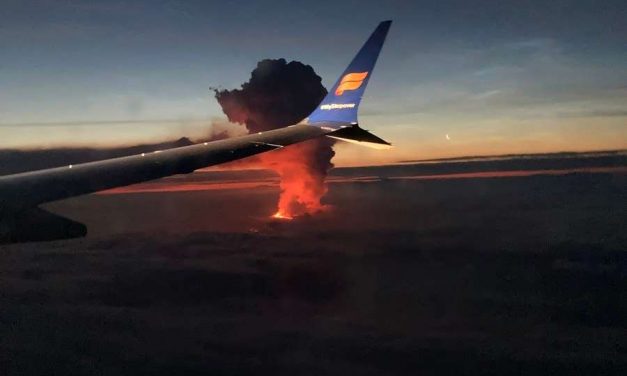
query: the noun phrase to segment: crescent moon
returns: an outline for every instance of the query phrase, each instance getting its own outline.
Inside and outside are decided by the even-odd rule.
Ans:
[[[447,140],[450,140],[449,134],[446,134],[445,137]]]

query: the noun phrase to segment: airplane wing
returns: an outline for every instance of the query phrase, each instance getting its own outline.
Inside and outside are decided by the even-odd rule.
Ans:
[[[4,176],[0,176],[0,243],[61,239],[86,235],[86,229],[84,225],[50,213],[38,208],[40,204],[108,189],[142,182],[176,174],[189,173],[197,169],[247,157],[325,135],[339,139],[374,147],[389,146],[387,142],[360,128],[357,119],[357,109],[392,21],[381,22],[328,94],[310,116],[301,123],[284,128],[234,138],[130,156]]]

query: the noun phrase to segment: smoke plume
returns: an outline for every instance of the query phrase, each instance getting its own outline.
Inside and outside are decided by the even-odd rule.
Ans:
[[[294,61],[287,63],[285,59],[267,59],[259,62],[251,74],[250,80],[242,85],[240,89],[228,90],[215,90],[215,96],[223,111],[231,122],[244,124],[250,133],[265,131],[283,127],[297,123],[313,111],[328,92],[321,83],[321,78],[316,74],[311,66]],[[331,160],[334,155],[332,139],[319,138],[286,147],[282,149],[263,154],[259,158],[262,164],[278,173],[281,180],[281,195],[278,205],[277,216],[292,217],[305,214],[312,214],[323,209],[321,199],[326,192],[325,178],[329,169],[333,167]]]

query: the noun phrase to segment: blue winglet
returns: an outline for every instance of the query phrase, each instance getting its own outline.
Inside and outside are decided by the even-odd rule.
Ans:
[[[384,42],[392,21],[385,21],[380,23],[327,95],[313,112],[308,116],[308,124],[316,126],[318,124],[338,129],[343,126],[357,124],[358,107]]]

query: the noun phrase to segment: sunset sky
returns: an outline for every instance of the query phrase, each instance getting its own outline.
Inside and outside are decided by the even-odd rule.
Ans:
[[[329,88],[379,21],[391,18],[394,22],[360,109],[360,124],[396,146],[386,153],[341,144],[334,162],[341,165],[377,164],[405,160],[474,155],[623,149],[627,146],[627,6],[624,1],[510,1],[291,1],[246,2],[234,1],[25,1],[3,0],[0,12],[0,149],[72,146],[112,146],[208,136],[212,124],[223,124],[225,119],[209,87],[236,88],[247,79],[259,59],[282,58],[310,64]]]

